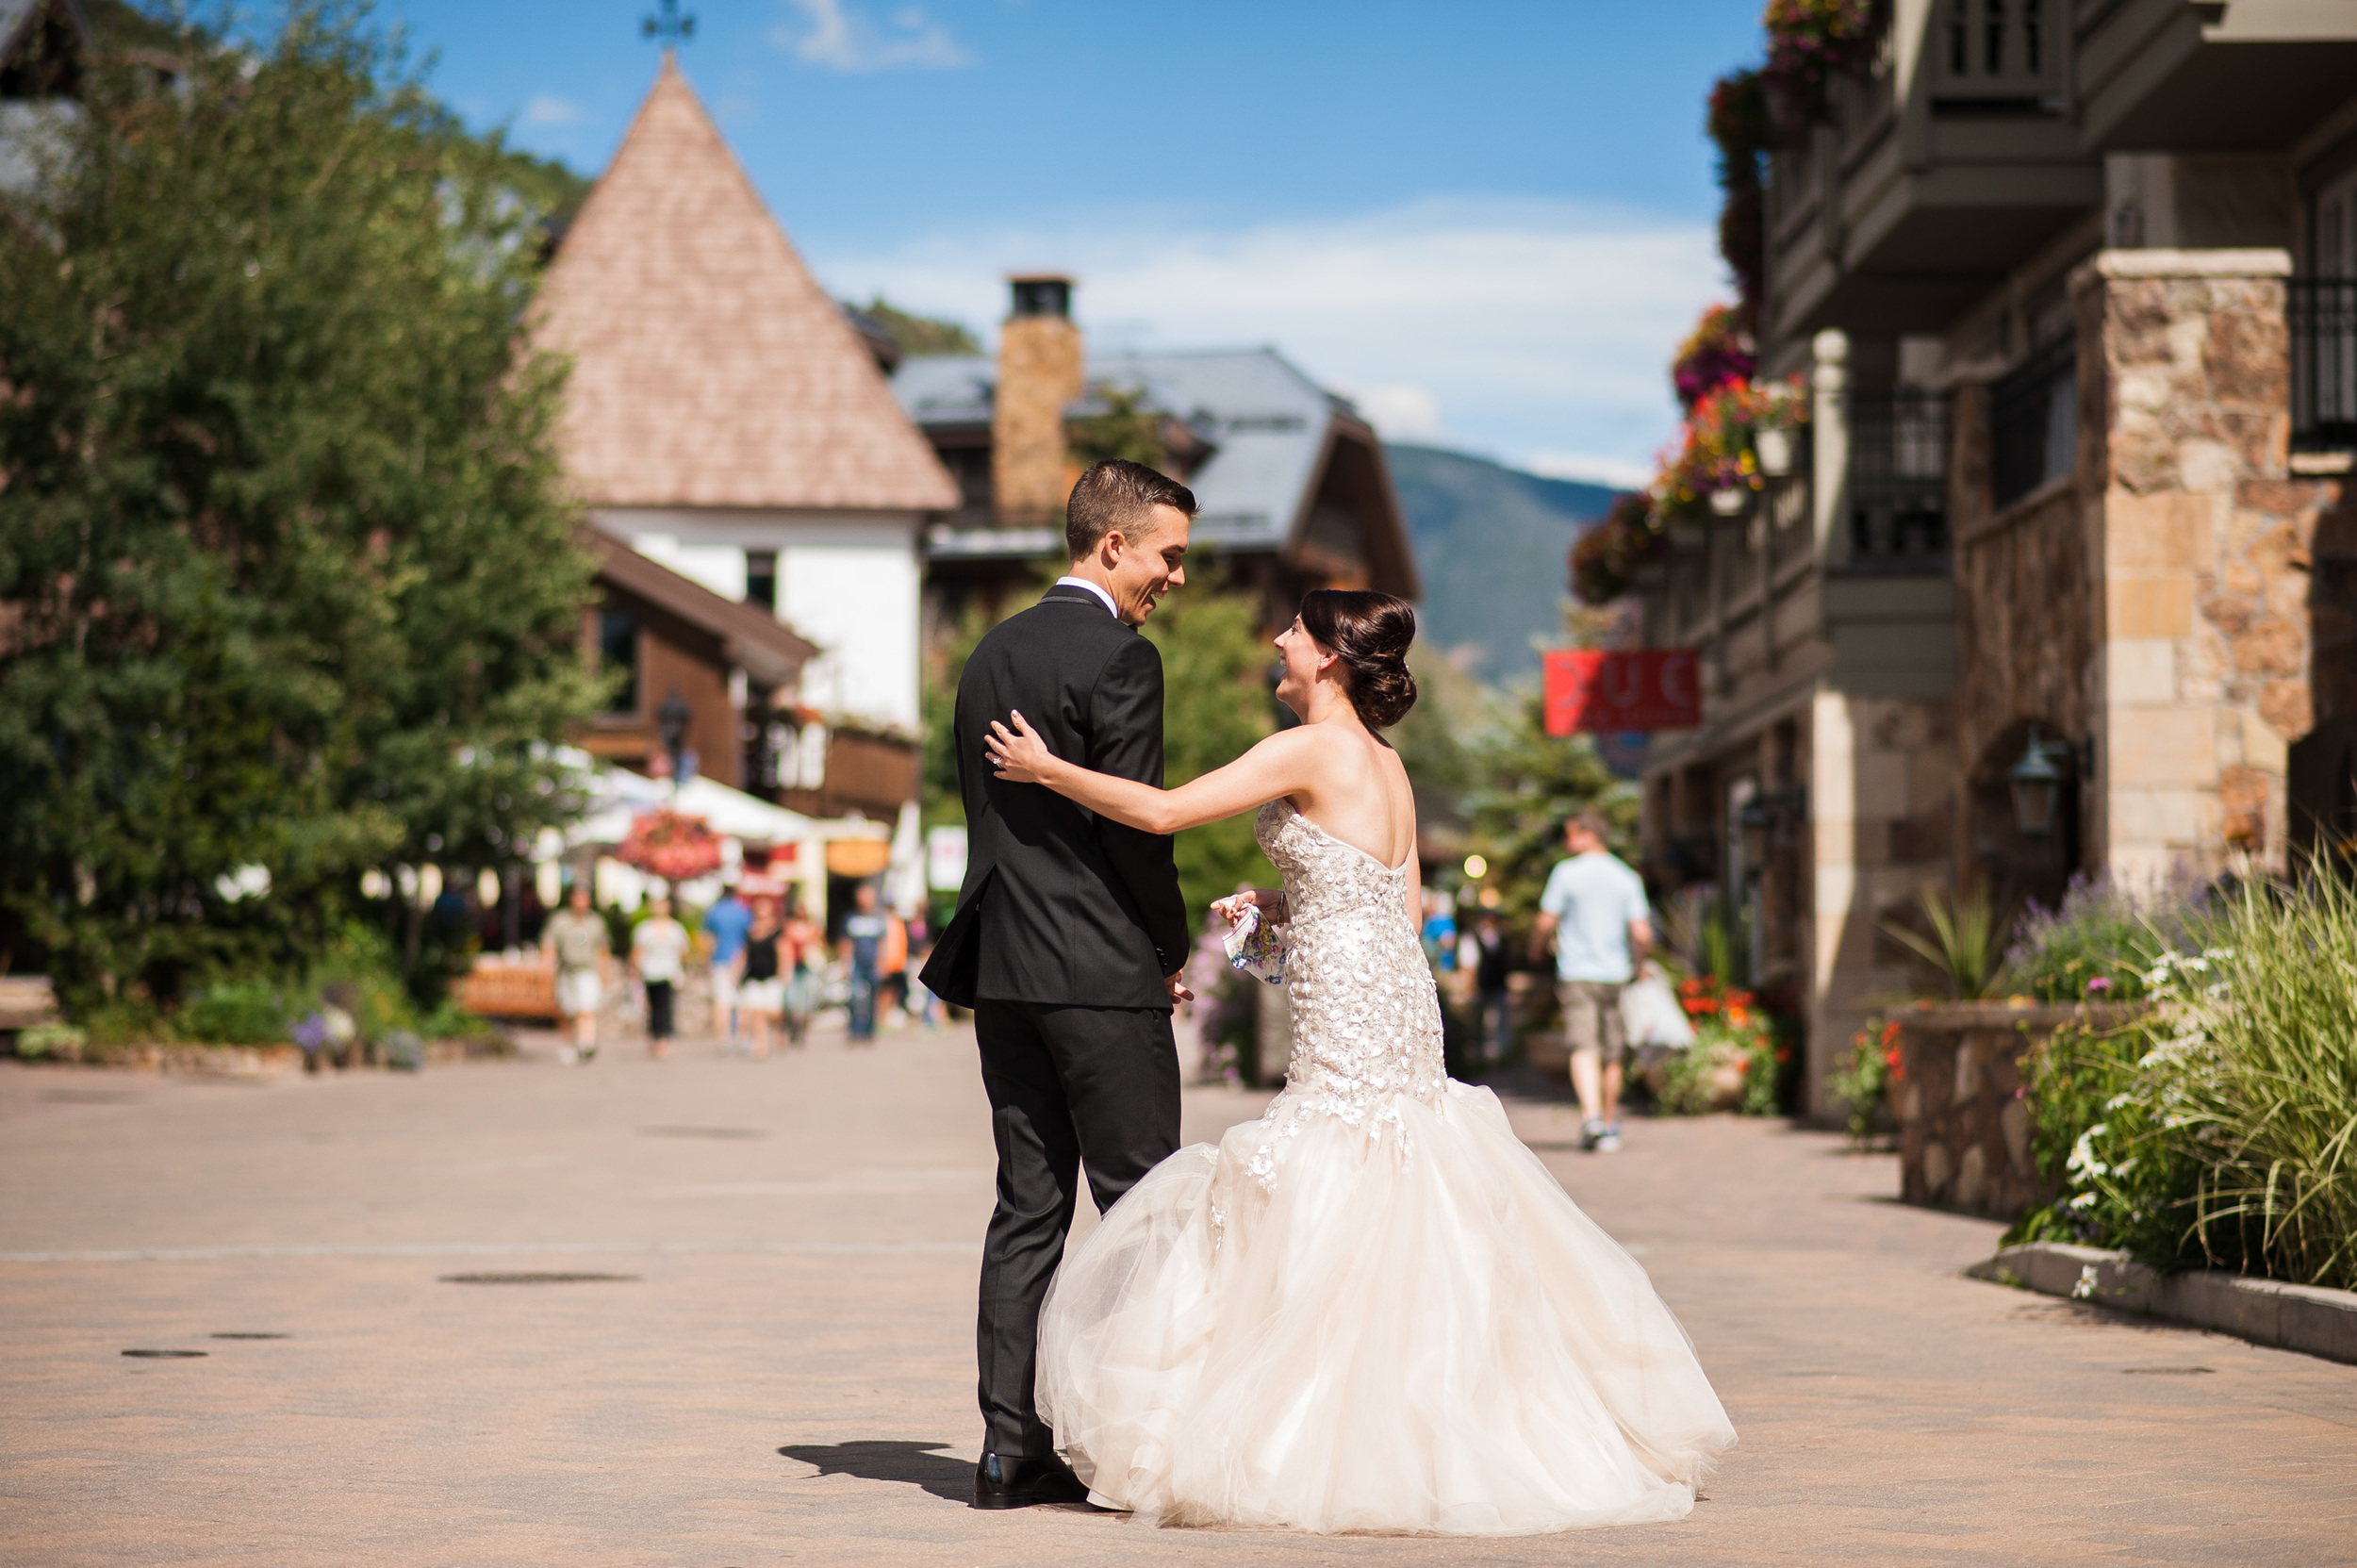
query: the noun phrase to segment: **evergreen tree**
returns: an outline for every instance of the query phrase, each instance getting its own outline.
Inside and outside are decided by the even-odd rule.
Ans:
[[[1598,755],[1592,735],[1550,736],[1545,732],[1543,697],[1536,691],[1526,694],[1516,720],[1483,738],[1473,751],[1474,788],[1469,799],[1473,847],[1490,865],[1481,886],[1500,891],[1499,915],[1513,930],[1528,929],[1551,868],[1563,855],[1563,824],[1591,805],[1602,809],[1611,823],[1616,850],[1634,863],[1638,801],[1633,787],[1613,776]]]
[[[562,367],[519,354],[542,215],[504,176],[510,154],[462,135],[353,8],[299,3],[267,41],[186,32],[171,81],[120,58],[97,60],[31,191],[8,200],[0,246],[0,947],[50,965],[73,1000],[167,1004],[207,972],[288,969],[330,937],[369,866],[495,863],[569,807],[550,747],[595,699],[577,648],[589,564],[575,545],[551,439]]]

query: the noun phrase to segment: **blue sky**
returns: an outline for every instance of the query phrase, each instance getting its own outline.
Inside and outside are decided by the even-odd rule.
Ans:
[[[1009,269],[1056,267],[1080,276],[1076,310],[1095,343],[1170,348],[1274,342],[1318,378],[1358,397],[1392,435],[1458,445],[1556,472],[1627,478],[1668,436],[1674,417],[1662,363],[1699,307],[1726,290],[1710,238],[1716,201],[1701,112],[1711,77],[1757,53],[1759,0],[1557,0],[1556,4],[1197,3],[1150,6],[1063,0],[717,0],[701,6],[682,64],[776,214],[828,288],[959,317],[989,335]],[[419,52],[438,55],[429,82],[476,127],[508,124],[517,142],[594,173],[612,154],[658,62],[637,28],[648,0],[379,0]]]

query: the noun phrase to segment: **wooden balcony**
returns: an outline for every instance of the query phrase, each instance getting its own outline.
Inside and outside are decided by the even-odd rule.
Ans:
[[[2357,75],[2357,8],[2338,0],[2233,0],[2229,4],[2171,0],[2080,0],[2075,8],[2072,100],[2084,146],[2092,151],[2245,152],[2282,149],[2349,100]]]
[[[1972,302],[2102,201],[2101,159],[2085,149],[2069,112],[2072,32],[2064,0],[1896,0],[1869,75],[1835,82],[1830,123],[1771,159],[1768,222],[1770,337],[1789,339],[1832,325],[1875,339],[1940,330]]]

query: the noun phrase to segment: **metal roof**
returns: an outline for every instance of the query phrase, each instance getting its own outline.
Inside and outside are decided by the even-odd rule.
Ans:
[[[1192,424],[1215,449],[1188,479],[1201,507],[1193,536],[1205,543],[1232,549],[1280,550],[1286,546],[1315,485],[1330,425],[1337,417],[1356,418],[1349,404],[1324,390],[1272,348],[1091,355],[1084,369],[1089,387],[1145,390],[1146,404]],[[997,365],[986,356],[911,357],[896,373],[892,387],[902,406],[922,429],[989,423]]]

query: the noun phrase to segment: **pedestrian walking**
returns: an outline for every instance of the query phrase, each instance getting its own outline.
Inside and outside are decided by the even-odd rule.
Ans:
[[[693,943],[689,932],[672,916],[670,899],[659,895],[651,901],[650,914],[634,930],[629,968],[646,990],[650,1053],[655,1059],[667,1059],[674,1032],[676,987],[684,976],[685,958]]]
[[[1463,946],[1472,951],[1460,954],[1460,968],[1469,958],[1474,974],[1476,1003],[1476,1032],[1481,1061],[1493,1065],[1505,1059],[1511,1047],[1511,1023],[1508,978],[1511,966],[1508,944],[1503,928],[1496,915],[1483,913]]]
[[[738,895],[738,884],[733,880],[724,883],[720,897],[703,917],[703,929],[711,947],[707,956],[711,979],[714,1033],[721,1039],[724,1055],[741,1048],[736,992],[736,967],[751,925],[751,911]]]
[[[888,918],[879,910],[879,896],[873,883],[861,884],[854,895],[854,912],[845,920],[839,953],[848,966],[849,978],[849,1035],[852,1045],[872,1044],[875,1035],[879,966],[889,928]]]
[[[1618,1110],[1628,1051],[1620,997],[1652,941],[1650,912],[1640,877],[1605,847],[1606,818],[1592,808],[1579,814],[1565,828],[1568,857],[1553,868],[1541,900],[1541,913],[1533,939],[1534,958],[1552,936],[1556,943],[1558,989],[1571,1057],[1571,1077],[1583,1111],[1583,1147],[1601,1153],[1617,1152],[1623,1140]]]
[[[542,933],[543,950],[554,963],[556,1000],[562,1027],[571,1037],[560,1047],[560,1060],[568,1065],[593,1060],[596,1052],[598,1014],[611,960],[611,939],[604,920],[592,910],[590,890],[585,883],[575,883],[566,907],[549,918]]]
[[[736,991],[738,1006],[750,1024],[752,1035],[751,1054],[757,1061],[769,1055],[774,1030],[784,1008],[784,984],[780,969],[782,925],[775,900],[764,897],[754,902],[753,920],[740,956]]]
[[[781,937],[781,959],[783,974],[783,1009],[781,1016],[788,1043],[799,1047],[805,1042],[812,1016],[817,1005],[826,960],[824,933],[803,908],[799,891],[789,890]]]
[[[908,1015],[910,935],[907,922],[897,911],[887,907],[882,911],[886,926],[877,961],[878,987],[877,1012],[880,1027],[899,1028]]]

